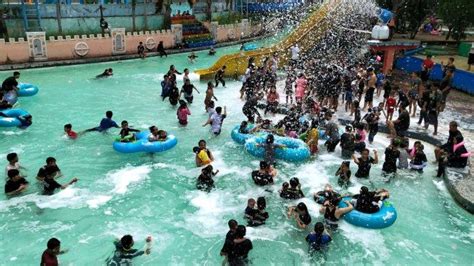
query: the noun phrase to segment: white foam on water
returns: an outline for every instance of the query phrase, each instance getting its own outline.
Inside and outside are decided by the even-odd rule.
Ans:
[[[26,131],[22,130],[20,131],[0,131],[1,134],[8,136],[19,135],[21,135]]]
[[[121,169],[112,171],[106,174],[106,181],[114,185],[114,190],[113,188],[112,193],[120,194],[124,194],[128,191],[128,187],[132,184],[138,183],[144,179],[149,178],[148,174],[152,171],[152,167],[149,165],[144,165],[135,167],[128,165]]]
[[[184,227],[201,237],[206,238],[225,235],[228,229],[227,224],[222,221],[222,217],[226,215],[238,213],[239,211],[239,204],[233,200],[233,195],[229,192],[221,190],[215,190],[210,193],[199,191],[193,191],[187,194],[186,197],[191,205],[198,209],[193,214],[184,214]],[[243,215],[243,208],[242,210],[242,217]]]
[[[432,181],[436,188],[441,192],[446,195],[450,195],[449,194],[446,187],[445,183],[442,179],[438,181],[439,180],[433,179],[433,181]]]

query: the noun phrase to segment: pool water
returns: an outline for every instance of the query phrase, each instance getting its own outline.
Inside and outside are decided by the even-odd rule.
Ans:
[[[114,252],[113,240],[125,234],[133,234],[137,248],[143,247],[145,236],[154,236],[152,254],[135,259],[136,265],[218,265],[223,260],[219,255],[227,229],[227,220],[234,218],[243,223],[243,213],[248,198],[266,196],[270,218],[267,224],[258,228],[247,228],[254,245],[250,258],[255,265],[293,265],[323,263],[335,264],[472,265],[474,230],[472,217],[454,203],[441,180],[434,178],[436,168],[428,167],[422,175],[412,172],[402,172],[388,184],[381,175],[381,163],[373,167],[370,180],[355,180],[349,192],[357,192],[362,184],[374,188],[387,187],[398,212],[398,219],[393,226],[382,230],[371,230],[355,227],[342,221],[327,254],[309,257],[304,239],[309,230],[298,230],[294,222],[286,219],[286,207],[299,202],[279,199],[278,190],[282,183],[294,176],[299,177],[313,221],[323,220],[311,195],[329,182],[336,183],[335,172],[341,162],[339,147],[334,154],[327,154],[321,145],[318,157],[301,164],[279,163],[276,185],[265,189],[254,185],[250,177],[250,172],[258,167],[258,159],[248,154],[230,138],[231,129],[243,119],[239,97],[240,82],[230,80],[226,88],[216,88],[217,106],[227,106],[228,112],[221,135],[214,138],[202,125],[207,118],[203,105],[206,82],[191,78],[202,94],[195,94],[195,102],[190,108],[192,113],[187,127],[179,126],[174,108],[160,98],[160,81],[170,65],[174,63],[179,71],[186,67],[194,70],[209,66],[219,57],[209,58],[205,52],[199,52],[197,63],[189,64],[186,55],[174,55],[161,59],[156,57],[139,60],[49,68],[22,71],[22,81],[39,85],[40,93],[33,97],[21,98],[20,106],[33,114],[33,126],[25,130],[0,128],[0,157],[4,168],[6,153],[17,152],[31,184],[26,194],[10,199],[0,194],[0,265],[30,265],[37,264],[49,238],[55,235],[69,252],[59,257],[63,265],[100,265]],[[128,120],[131,127],[146,130],[151,124],[178,136],[178,145],[172,150],[157,154],[119,154],[112,149],[112,142],[118,132],[115,128],[109,134],[89,133],[73,141],[65,138],[62,131],[64,123],[72,123],[74,130],[79,131],[96,126],[107,110],[113,110],[115,121]],[[216,189],[209,193],[197,191],[194,184],[200,170],[195,167],[192,149],[199,139],[205,139],[217,160],[213,165],[221,171],[216,178]],[[52,196],[42,196],[35,182],[35,175],[48,156],[54,156],[64,175],[58,182],[65,183],[74,177],[80,178],[78,183]],[[376,148],[382,157],[388,139],[380,133],[371,148]],[[114,77],[97,81],[92,78],[108,67],[114,68]],[[237,46],[217,50],[219,55],[236,51]],[[429,160],[434,161],[432,147],[427,146]],[[0,79],[4,78],[11,73],[1,72]],[[352,162],[352,174],[356,170]]]

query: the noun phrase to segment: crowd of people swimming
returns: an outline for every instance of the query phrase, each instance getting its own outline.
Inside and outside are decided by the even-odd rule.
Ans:
[[[438,85],[426,79],[432,67],[429,57],[423,64],[423,72],[412,75],[408,81],[397,81],[392,74],[382,75],[376,60],[351,54],[347,41],[338,40],[334,47],[318,46],[304,56],[300,55],[300,48],[296,45],[291,48],[291,60],[285,67],[284,87],[277,86],[280,55],[276,53],[261,62],[250,59],[242,82],[241,99],[245,101],[242,111],[245,118],[238,131],[243,134],[267,132],[266,142],[260,144],[265,151],[263,160],[259,164],[259,169],[252,171],[249,181],[259,186],[270,186],[276,183],[279,165],[275,157],[276,150],[286,148],[275,141],[275,136],[304,139],[314,157],[324,149],[329,153],[335,153],[339,146],[340,156],[344,160],[336,172],[337,186],[344,188],[352,186],[351,159],[357,168],[355,177],[359,179],[370,179],[372,165],[383,162],[382,170],[388,181],[402,168],[421,173],[428,162],[422,142],[416,140],[411,147],[407,132],[411,129],[410,121],[420,106],[420,125],[423,121],[426,127],[433,125],[437,135],[438,116],[443,110],[450,90],[453,73],[453,62],[445,66],[445,79]],[[323,190],[309,196],[321,205],[320,209],[323,219],[314,223],[313,230],[305,238],[312,253],[326,250],[338,228],[341,217],[354,209],[363,213],[376,213],[384,200],[390,197],[390,192],[383,188],[370,190],[367,186],[362,186],[356,195],[343,195],[334,189],[335,185],[327,184]],[[246,226],[256,227],[265,225],[271,214],[266,210],[267,198],[261,196],[248,199],[243,215],[247,225],[237,223],[236,218],[228,221],[229,230],[220,253],[230,265],[246,265],[249,252],[253,247],[252,241],[246,237]],[[179,124],[186,127],[190,113],[188,106],[194,102],[193,92],[200,93],[189,77],[189,69],[184,69],[182,73],[171,65],[168,73],[163,77],[161,97],[162,101],[168,100],[172,106],[178,106],[176,115]],[[449,137],[446,143],[435,150],[439,176],[443,175],[446,167],[465,168],[469,155],[457,123],[453,121],[449,126]],[[212,134],[220,136],[227,113],[226,107],[216,106],[217,99],[213,90],[221,84],[225,87],[225,65],[216,73],[214,82],[208,82],[203,106],[209,117],[202,126],[210,125]],[[213,179],[220,172],[212,166],[215,159],[205,140],[199,140],[197,146],[193,148],[196,166],[202,169],[196,181],[196,189],[211,192],[217,185]],[[138,130],[129,127],[125,119],[118,125],[113,119],[113,112],[108,110],[98,126],[78,132],[73,131],[72,123],[64,125],[64,133],[73,140],[89,132],[105,132],[112,128],[120,128],[117,142],[135,142]],[[25,169],[17,153],[9,153],[7,157],[5,193],[10,196],[20,195],[26,192],[29,183],[21,171]],[[62,185],[56,181],[62,174],[55,158],[48,157],[45,164],[38,172],[36,178],[43,188],[44,195],[52,195],[56,189],[63,189],[77,182],[77,177]],[[119,265],[130,262],[134,257],[151,253],[151,236],[144,241],[148,244],[144,250],[133,249],[134,241],[132,235],[126,235],[114,243],[116,250],[108,261],[108,265]],[[301,201],[288,208],[287,217],[295,222],[296,228],[307,229],[314,222],[305,203]],[[279,196],[285,199],[298,201],[306,197],[297,176],[281,184]],[[383,161],[376,151],[367,149],[378,137],[379,126],[384,122],[389,130],[390,144],[385,148]],[[51,238],[42,257],[42,265],[57,265],[57,255],[62,254],[59,239]],[[1,108],[6,109],[13,107],[3,95],[17,91],[19,73],[14,73],[14,77],[6,79],[2,85]],[[149,129],[148,142],[165,141],[168,133],[152,125]],[[351,118],[341,135],[339,122],[334,119],[335,113],[342,110]],[[270,115],[278,112],[286,113],[285,118],[273,122]],[[114,71],[110,67],[96,78],[112,77]],[[176,78],[183,73],[183,87],[179,90]],[[325,143],[320,146],[320,132],[324,132]],[[281,103],[280,92],[285,94],[285,104]],[[325,36],[330,40],[335,36]]]

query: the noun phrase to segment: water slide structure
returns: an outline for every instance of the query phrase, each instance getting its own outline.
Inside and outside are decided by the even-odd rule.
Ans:
[[[312,48],[316,44],[332,25],[328,15],[330,11],[338,8],[339,0],[327,1],[309,15],[307,19],[297,28],[281,41],[268,48],[262,48],[257,50],[247,51],[242,51],[238,53],[222,56],[214,65],[207,69],[202,69],[195,72],[200,75],[201,80],[213,79],[216,73],[222,66],[226,65],[226,71],[225,75],[228,77],[236,78],[244,74],[247,67],[249,58],[253,57],[257,66],[262,62],[264,58],[268,57],[277,52],[279,55],[281,65],[285,64],[291,57],[289,50],[293,45],[298,44],[301,54]]]

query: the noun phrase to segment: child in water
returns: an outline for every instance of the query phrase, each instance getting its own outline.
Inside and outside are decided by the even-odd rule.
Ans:
[[[121,130],[119,134],[120,135],[119,140],[121,142],[131,142],[136,141],[136,135],[133,133],[130,132],[140,132],[139,130],[131,128],[128,127],[128,122],[125,120],[121,122]]]
[[[180,106],[177,111],[177,117],[180,125],[186,126],[188,124],[188,120],[187,122],[188,115],[191,115],[191,113],[185,101],[180,101]]]
[[[71,124],[68,124],[64,125],[64,131],[66,134],[68,138],[72,139],[76,139],[78,136],[78,134],[72,130],[72,126]]]
[[[198,57],[194,52],[190,52],[192,53],[188,56],[188,60],[189,58],[190,63],[194,63],[197,57]]]
[[[210,192],[213,187],[214,189],[214,181],[212,178],[218,174],[220,170],[213,171],[213,167],[212,165],[208,165],[202,169],[197,181],[197,186],[196,184],[197,189],[208,192]]]
[[[425,167],[427,162],[427,158],[424,152],[424,146],[420,143],[420,144],[415,146],[415,151],[414,155],[410,156],[412,160],[411,160],[410,164],[410,168],[413,170],[415,170],[421,173],[423,172],[423,168]]]
[[[351,185],[350,179],[351,175],[350,166],[350,162],[348,161],[343,161],[341,165],[337,171],[336,171],[335,175],[338,176],[338,184],[342,187],[346,187],[346,188]]]
[[[113,257],[107,260],[107,265],[113,266],[118,265],[131,265],[131,260],[136,257],[144,255],[144,254],[149,255],[151,252],[151,243],[152,239],[150,235],[146,239],[146,246],[144,250],[133,249],[134,241],[132,235],[125,235],[119,240],[114,241],[115,251]]]

